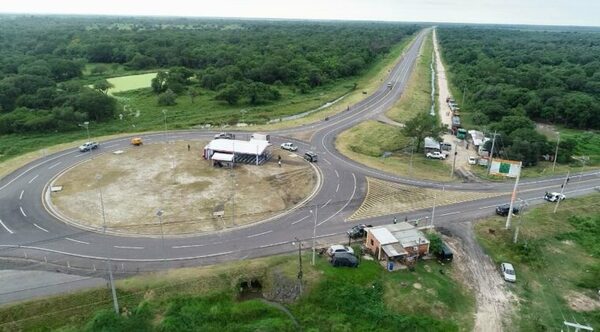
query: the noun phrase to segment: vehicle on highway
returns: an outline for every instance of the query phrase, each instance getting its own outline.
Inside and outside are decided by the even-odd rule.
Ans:
[[[477,163],[477,158],[472,156],[469,156],[468,159],[468,164],[472,165],[476,165]]]
[[[131,144],[135,146],[139,146],[143,145],[143,142],[141,137],[135,137],[131,139]]]
[[[388,88],[392,88],[393,84],[392,82],[388,82],[387,85]]]
[[[366,236],[366,228],[372,227],[372,225],[359,224],[354,226],[350,229],[347,232],[348,236],[352,239],[362,238]]]
[[[326,254],[331,257],[335,254],[338,253],[348,253],[353,255],[354,253],[353,249],[350,247],[345,246],[341,245],[332,245],[327,249]]]
[[[566,197],[565,195],[558,192],[550,192],[552,193],[546,192],[544,196],[544,199],[547,201],[551,202],[555,202],[559,200],[563,200],[567,198]]]
[[[512,264],[508,263],[501,263],[501,272],[504,280],[510,282],[516,282],[516,274]]]
[[[332,256],[331,263],[334,267],[343,267],[341,266],[350,267],[358,267],[359,263],[357,257],[356,258],[353,254],[341,252],[336,254]]]
[[[434,159],[440,159],[442,160],[446,158],[446,156],[445,154],[438,151],[434,151],[436,152],[428,152],[426,155],[427,158]]]
[[[214,139],[234,139],[235,137],[235,135],[231,133],[228,133],[223,132],[216,134],[214,137]]]
[[[311,151],[309,151],[304,154],[304,159],[310,162],[317,162],[318,159],[317,154]]]
[[[281,144],[281,149],[287,150],[290,151],[297,151],[298,149],[298,147],[294,145],[294,144],[290,142],[286,142]]]
[[[505,204],[498,206],[496,209],[496,214],[500,215],[501,216],[507,216],[509,212],[510,206],[510,204]],[[517,206],[513,206],[513,214],[517,214],[519,213],[519,209]]]
[[[82,152],[86,152],[91,150],[96,149],[100,146],[99,145],[97,142],[87,142],[79,146],[79,151]]]

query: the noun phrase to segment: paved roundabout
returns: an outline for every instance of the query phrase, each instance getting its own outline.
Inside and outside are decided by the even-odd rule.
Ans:
[[[319,161],[315,164],[320,179],[316,192],[303,203],[283,214],[257,223],[186,236],[127,236],[105,233],[100,229],[88,229],[76,227],[61,221],[48,211],[44,198],[50,195],[49,185],[58,174],[94,155],[129,149],[130,138],[120,138],[101,142],[101,147],[92,153],[81,153],[76,149],[67,150],[41,158],[19,169],[0,180],[0,257],[32,260],[64,269],[94,270],[110,259],[119,272],[135,272],[165,268],[214,263],[226,260],[236,260],[290,251],[297,247],[298,240],[306,247],[311,247],[313,236],[317,241],[336,236],[340,238],[353,223],[362,222],[377,225],[391,222],[392,216],[369,217],[359,221],[351,217],[361,206],[366,195],[367,177],[400,185],[469,192],[474,200],[440,206],[434,211],[430,208],[402,212],[410,220],[435,215],[435,225],[442,225],[469,220],[492,213],[496,204],[507,202],[513,183],[438,183],[395,176],[357,163],[341,155],[335,148],[335,137],[343,131],[367,119],[375,118],[391,107],[401,95],[408,81],[427,30],[417,36],[397,65],[390,72],[388,80],[376,91],[369,92],[369,96],[348,110],[320,122],[289,129],[271,132],[271,139],[274,146],[290,140],[299,146],[299,155],[311,149],[319,155]],[[544,191],[559,190],[564,177],[556,176],[532,181],[521,181],[519,197],[536,204],[540,202]],[[148,134],[143,136],[145,142],[207,141],[215,134],[207,131],[172,131],[167,133]],[[587,172],[572,178],[567,194],[571,196],[592,192],[600,183],[599,172]],[[293,133],[313,132],[311,139],[307,142],[290,138]],[[92,169],[89,174],[92,179],[97,172]],[[477,198],[477,192],[490,194]],[[152,216],[148,222],[156,222],[156,217]],[[386,83],[393,82],[390,89]],[[242,136],[248,133],[237,133]]]

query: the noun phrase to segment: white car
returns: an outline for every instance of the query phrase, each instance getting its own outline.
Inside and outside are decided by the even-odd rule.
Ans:
[[[551,192],[553,193],[546,192],[544,196],[544,199],[547,201],[551,202],[555,202],[559,200],[563,201],[566,197],[565,195],[558,192]]]
[[[347,253],[354,254],[353,248],[341,245],[331,245],[326,252],[328,256],[332,256],[336,253]]]
[[[510,282],[516,282],[516,274],[512,264],[508,263],[501,263],[501,269],[502,275],[504,280]]]
[[[87,142],[79,146],[79,151],[82,152],[86,152],[91,150],[96,149],[100,146],[99,145],[97,142]]]
[[[440,152],[436,151],[434,152],[428,152],[426,155],[427,158],[439,159],[444,160],[446,157],[446,155]]]
[[[470,156],[469,158],[468,156],[468,164],[472,165],[476,165],[477,163],[477,158],[475,157]]]
[[[281,149],[287,150],[290,151],[297,151],[298,149],[298,147],[294,145],[294,144],[290,142],[286,142],[281,144]]]

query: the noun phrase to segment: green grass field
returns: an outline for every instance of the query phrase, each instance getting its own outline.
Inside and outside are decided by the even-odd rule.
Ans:
[[[600,194],[594,194],[583,198],[569,199],[562,203],[557,213],[552,214],[553,204],[547,204],[526,211],[522,219],[514,219],[515,223],[521,225],[518,244],[512,244],[512,232],[504,230],[504,218],[491,218],[476,225],[476,233],[479,241],[495,262],[510,262],[516,267],[517,283],[507,286],[519,298],[514,318],[515,330],[524,331],[557,331],[561,329],[563,319],[591,324],[595,329],[600,328],[600,304],[597,293],[600,276],[600,217]],[[594,300],[597,306],[595,310],[574,310],[569,305],[569,301],[574,303],[577,298],[593,309]],[[495,235],[489,233],[489,229],[495,229]]]
[[[118,294],[122,311],[129,313],[117,317],[111,312],[110,292],[106,289],[91,290],[0,308],[0,330],[63,331],[260,331],[298,331],[295,323],[282,309],[266,304],[259,299],[239,300],[239,286],[242,281],[260,280],[263,293],[272,294],[283,285],[292,286],[296,284],[297,255],[285,255],[230,263],[202,268],[187,268],[129,278],[118,282]],[[469,331],[472,326],[474,307],[473,296],[452,278],[453,270],[451,265],[440,265],[435,261],[420,262],[414,272],[404,271],[388,273],[377,262],[364,260],[357,269],[331,267],[324,257],[318,257],[315,267],[308,264],[310,255],[306,253],[304,263],[304,293],[295,301],[284,305],[304,331]],[[418,282],[422,287],[413,287]],[[441,268],[445,273],[438,273]]]

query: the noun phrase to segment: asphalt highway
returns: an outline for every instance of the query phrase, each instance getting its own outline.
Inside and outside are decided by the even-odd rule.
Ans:
[[[367,119],[375,118],[391,107],[402,94],[410,77],[427,29],[418,35],[377,91],[368,91],[366,98],[346,111],[313,124],[272,132],[272,142],[275,147],[290,140],[299,146],[298,155],[312,149],[320,158],[315,165],[321,179],[317,192],[307,203],[278,217],[245,227],[230,226],[222,231],[182,236],[152,237],[144,236],[126,236],[73,226],[56,218],[44,203],[49,191],[49,185],[57,175],[75,165],[84,164],[98,154],[128,149],[130,138],[121,138],[101,142],[100,148],[89,153],[81,153],[75,148],[43,157],[19,169],[0,180],[0,257],[32,260],[56,267],[60,270],[69,269],[93,270],[101,269],[107,260],[112,261],[120,272],[136,272],[165,268],[214,263],[226,260],[236,260],[291,251],[299,239],[305,247],[311,247],[314,230],[317,241],[341,235],[354,224],[345,220],[361,205],[366,192],[366,176],[409,185],[465,191],[498,192],[506,193],[512,190],[512,183],[491,183],[481,182],[445,184],[396,176],[357,163],[341,155],[335,148],[335,138],[341,132]],[[492,214],[496,205],[508,202],[509,195],[505,195],[452,205],[410,212],[397,218],[421,219],[427,216],[437,227]],[[553,176],[546,178],[520,182],[519,197],[532,204],[539,204],[544,191],[559,191],[564,177]],[[572,177],[565,192],[568,197],[587,194],[600,185],[600,174],[596,172],[585,172]],[[165,133],[143,135],[145,143],[180,140],[206,140],[213,136],[215,132],[199,131],[172,131]],[[309,142],[290,139],[289,134],[311,130],[315,132]],[[360,222],[376,225],[390,223],[394,216],[384,216]],[[91,182],[96,171],[90,169]],[[236,133],[241,137],[249,133]]]

